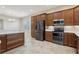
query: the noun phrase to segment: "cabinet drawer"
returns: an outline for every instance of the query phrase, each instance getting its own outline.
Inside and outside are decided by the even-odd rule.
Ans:
[[[24,34],[22,33],[18,33],[18,38],[23,38],[24,36]]]
[[[7,39],[17,38],[17,35],[19,34],[8,34],[7,37]]]
[[[12,43],[7,45],[7,48],[8,50],[16,47],[24,44],[22,41],[17,41],[19,42]]]
[[[22,33],[16,33],[18,34],[13,34],[7,35],[7,42],[10,41],[19,40],[19,38],[22,39],[24,38],[24,34]]]

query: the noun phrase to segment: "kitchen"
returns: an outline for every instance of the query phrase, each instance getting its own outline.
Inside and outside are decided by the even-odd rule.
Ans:
[[[58,6],[50,5],[48,6],[46,5],[46,6],[43,5],[43,6],[36,5],[36,7],[35,6],[31,6],[31,8],[27,8],[27,7],[30,7],[30,6],[24,6],[24,11],[21,13],[21,15],[16,12],[13,11],[11,12],[12,11],[8,12],[8,14],[13,14],[13,16],[11,16],[9,15],[9,16],[6,16],[7,15],[7,12],[6,12],[6,15],[5,15],[5,12],[2,13],[0,16],[0,28],[1,30],[0,30],[0,53],[4,53],[4,54],[7,53],[10,54],[10,53],[15,53],[16,54],[16,51],[17,53],[20,53],[21,50],[21,53],[25,53],[28,54],[28,53],[38,53],[39,54],[39,53],[49,53],[50,52],[51,53],[52,52],[61,54],[61,53],[64,54],[65,53],[65,54],[70,52],[71,54],[74,53],[74,54],[78,54],[79,53],[79,40],[78,39],[79,39],[79,26],[78,25],[79,25],[79,20],[78,19],[79,19],[79,6],[76,5],[67,5],[66,7],[65,5],[58,5]],[[28,11],[26,11],[28,15],[27,17],[25,13],[25,11],[26,9],[30,10],[30,12],[28,13]],[[7,9],[7,11],[10,9],[7,9],[8,7],[6,7],[6,6],[4,7],[4,5],[1,10]],[[21,8],[23,8],[23,6],[21,7],[20,5],[18,10]],[[17,7],[15,6],[15,7],[14,6],[11,6],[11,7],[14,7],[16,9],[18,6]],[[19,15],[20,17],[15,17],[16,15]],[[66,50],[66,49],[71,49],[72,51],[69,50]],[[54,47],[50,49],[48,47]],[[36,10],[35,11],[33,10],[34,9],[36,8]],[[57,49],[58,48],[58,52],[55,49]],[[44,50],[40,49],[43,48]],[[46,47],[48,50],[45,49]],[[14,13],[17,13],[16,15]],[[38,8],[38,6],[40,7]],[[43,44],[45,44],[44,46]],[[47,47],[46,45],[48,45]],[[42,50],[41,52],[40,50]],[[33,8],[33,9],[30,9]],[[26,51],[29,51],[29,52]],[[32,52],[35,51],[35,52]],[[26,9],[25,8],[26,7]],[[41,9],[39,10],[39,9]],[[29,13],[31,13],[29,14]],[[22,16],[24,16],[22,17]],[[30,20],[28,21],[28,20]],[[22,47],[20,48],[20,47]],[[21,48],[23,48],[21,49]],[[64,49],[62,50],[62,49]],[[50,50],[52,50],[50,51]],[[6,7],[6,8],[5,7]],[[16,8],[15,7],[16,7]],[[17,11],[17,10],[16,10]],[[21,11],[21,10],[20,10]],[[12,12],[13,12],[13,13]],[[24,13],[24,14],[23,13]],[[23,14],[23,15],[22,14]],[[55,50],[55,51],[54,51]],[[65,50],[66,50],[66,51]],[[17,51],[18,51],[18,52]],[[30,52],[31,51],[31,52]],[[59,52],[60,51],[60,52]],[[63,51],[63,52],[62,52]],[[74,52],[73,52],[74,51]]]
[[[45,13],[37,15],[32,17],[32,23],[33,21],[32,25],[33,29],[32,27],[31,32],[32,30],[31,34],[33,38],[37,39],[37,33],[39,32],[37,32],[39,29],[35,27],[38,26],[37,23],[39,20],[42,21],[40,20],[45,21],[45,26],[43,25],[45,27],[44,31],[41,30],[43,29],[40,30],[39,35],[40,37],[41,33],[40,34],[41,31],[44,32],[44,35],[42,35],[46,38],[44,38],[41,36],[43,39],[49,42],[56,43],[54,44],[59,44],[64,46],[68,46],[71,47],[76,48],[76,52],[77,54],[79,50],[78,47],[79,49],[78,43],[79,45],[78,40],[78,38],[79,34],[78,36],[79,30],[78,32],[79,28],[78,24],[79,26],[79,23],[78,16],[79,18],[78,13],[79,15],[78,11],[79,12],[78,8],[79,10],[79,6],[77,6],[72,8],[61,10],[58,11],[58,10],[54,12],[49,13]],[[40,27],[41,29],[41,24]],[[41,40],[40,38],[39,40]]]

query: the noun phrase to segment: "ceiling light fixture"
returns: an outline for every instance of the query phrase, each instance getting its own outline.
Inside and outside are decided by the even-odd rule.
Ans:
[[[14,19],[8,19],[8,21],[13,22],[16,20]]]

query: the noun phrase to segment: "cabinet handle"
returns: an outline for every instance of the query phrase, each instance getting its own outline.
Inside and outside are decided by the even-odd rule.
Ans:
[[[0,43],[1,45],[1,41],[0,39]]]

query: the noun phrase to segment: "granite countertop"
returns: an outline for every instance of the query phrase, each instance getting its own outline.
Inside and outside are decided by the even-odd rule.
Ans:
[[[22,30],[0,30],[0,34],[7,34],[18,33],[25,32]]]

